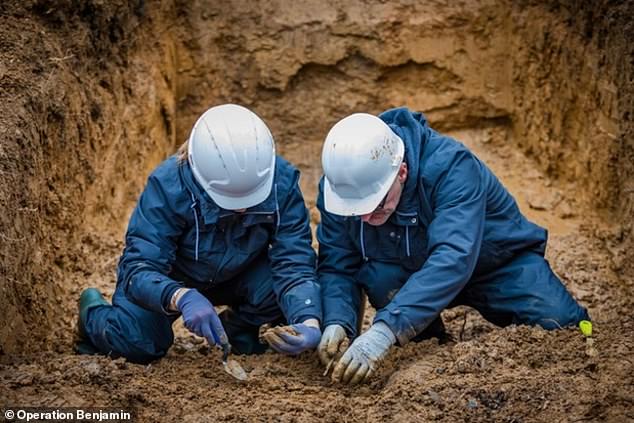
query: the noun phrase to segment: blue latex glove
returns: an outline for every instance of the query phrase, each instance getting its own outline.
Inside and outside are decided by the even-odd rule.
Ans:
[[[384,322],[377,322],[371,326],[368,330],[356,339],[343,355],[334,368],[332,376],[332,381],[353,384],[365,381],[376,369],[377,365],[387,354],[392,345],[397,341],[390,328]]]
[[[283,354],[292,355],[296,355],[308,350],[313,349],[318,345],[321,337],[321,332],[319,328],[301,323],[292,325],[287,327],[276,327],[269,330],[269,331],[263,335],[268,344],[276,351]],[[289,327],[295,335],[286,331]]]
[[[195,289],[190,289],[178,299],[177,307],[182,314],[185,327],[191,332],[206,339],[211,346],[218,344],[222,346],[228,344],[228,338],[220,320],[211,302],[204,296]]]

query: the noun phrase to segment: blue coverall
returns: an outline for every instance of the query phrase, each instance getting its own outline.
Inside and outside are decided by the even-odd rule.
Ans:
[[[172,296],[179,287],[196,288],[215,305],[230,305],[220,316],[235,353],[262,353],[266,348],[258,342],[258,329],[261,324],[284,322],[295,324],[310,318],[322,319],[319,287],[315,273],[315,253],[311,246],[309,218],[298,183],[299,171],[282,158],[277,156],[272,192],[266,200],[241,214],[220,208],[195,180],[188,163],[173,156],[166,160],[151,174],[129,221],[125,249],[119,261],[117,284],[112,306],[101,306],[90,309],[85,327],[89,339],[100,352],[116,356],[123,356],[134,362],[147,362],[164,356],[173,342],[172,324],[180,314],[167,309]]]
[[[462,144],[431,129],[422,114],[399,108],[386,111],[379,116],[405,142],[405,161],[408,167],[408,175],[399,204],[386,223],[378,227],[366,224],[358,217],[340,217],[324,210],[322,177],[317,205],[322,215],[317,233],[319,244],[318,275],[321,286],[325,327],[334,323],[343,326],[351,337],[356,337],[361,294],[363,290],[377,312],[374,321],[387,323],[401,346],[438,324],[441,310],[456,305],[469,305],[476,309],[488,320],[497,325],[522,324],[540,325],[547,329],[568,326],[588,318],[587,311],[575,301],[551,269],[544,257],[547,238],[546,230],[527,220],[521,213],[514,199],[489,169]]]

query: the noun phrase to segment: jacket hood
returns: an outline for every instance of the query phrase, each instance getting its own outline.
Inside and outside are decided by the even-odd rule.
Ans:
[[[418,211],[419,205],[417,189],[423,152],[428,139],[430,129],[427,121],[423,114],[419,112],[412,112],[408,108],[402,107],[387,110],[379,115],[379,118],[383,120],[403,141],[405,145],[405,158],[408,168],[408,177],[396,212],[404,214],[410,214]]]

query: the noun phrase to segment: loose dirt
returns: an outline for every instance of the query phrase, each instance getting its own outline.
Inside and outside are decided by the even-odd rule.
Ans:
[[[595,355],[587,353],[586,340],[578,330],[570,329],[552,332],[526,327],[496,328],[479,317],[475,311],[463,307],[445,312],[443,316],[455,341],[442,346],[433,340],[395,349],[376,376],[365,386],[347,387],[332,384],[314,352],[293,359],[270,352],[258,357],[237,357],[248,376],[248,381],[238,382],[223,372],[219,351],[210,349],[178,325],[176,343],[166,358],[145,367],[103,357],[75,356],[66,345],[58,346],[61,351],[6,357],[0,371],[0,395],[6,404],[26,404],[36,406],[108,406],[133,410],[144,421],[337,421],[609,421],[626,421],[633,418],[634,372],[631,355],[633,340],[632,296],[609,268],[610,258],[592,235],[598,229],[587,216],[561,217],[558,210],[568,203],[574,211],[575,200],[561,187],[534,169],[533,163],[516,151],[496,141],[481,143],[490,136],[503,137],[504,130],[460,131],[453,135],[465,141],[496,171],[532,219],[553,228],[548,256],[555,269],[573,292],[593,312]],[[561,197],[557,206],[549,210],[535,209],[525,205],[537,192],[541,198]],[[111,269],[104,269],[102,291],[112,293]],[[111,255],[110,263],[120,252],[118,244],[101,253]],[[367,311],[366,326],[373,312]]]
[[[0,330],[0,406],[111,407],[132,410],[140,421],[264,421],[305,422],[454,421],[509,422],[634,421],[633,313],[634,264],[632,232],[634,169],[632,2],[473,1],[393,2],[180,2],[36,0],[23,2],[5,1],[0,6],[0,302],[4,317]],[[348,113],[406,105],[426,113],[432,125],[464,142],[495,171],[529,218],[549,229],[548,261],[574,295],[589,309],[595,323],[591,349],[578,329],[549,332],[529,327],[497,328],[466,307],[444,311],[443,318],[454,341],[441,345],[433,340],[395,348],[370,383],[352,388],[332,384],[315,352],[292,358],[273,353],[237,358],[249,377],[241,383],[223,372],[221,353],[190,334],[177,321],[175,344],[166,357],[146,367],[99,356],[78,356],[71,351],[79,291],[93,285],[111,297],[127,218],[150,170],[182,143],[195,117],[209,105],[232,101],[252,107],[269,123],[281,153],[302,170],[302,185],[314,225],[320,219],[314,207],[321,143],[330,125]],[[367,310],[364,322],[369,325],[374,310]]]

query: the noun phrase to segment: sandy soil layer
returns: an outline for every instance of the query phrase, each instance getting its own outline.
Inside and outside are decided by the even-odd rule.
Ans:
[[[366,385],[351,388],[333,384],[326,378],[315,354],[306,353],[294,359],[270,352],[262,356],[237,357],[249,375],[248,382],[236,382],[222,371],[220,351],[208,349],[200,339],[189,335],[178,321],[176,342],[167,357],[147,367],[102,357],[76,356],[70,350],[69,336],[50,346],[57,351],[4,358],[0,368],[0,397],[5,405],[111,407],[132,410],[142,421],[276,421],[291,422],[316,421],[348,422],[413,421],[502,421],[511,422],[626,421],[634,419],[634,369],[630,352],[634,347],[631,287],[623,287],[609,265],[611,256],[593,236],[593,231],[601,229],[575,207],[574,195],[533,169],[535,164],[505,144],[503,127],[480,131],[460,131],[453,134],[466,142],[497,172],[530,217],[552,229],[548,258],[562,278],[595,318],[593,352],[579,331],[572,329],[550,332],[528,327],[495,328],[466,306],[442,313],[455,342],[440,346],[433,340],[394,349],[379,373]],[[107,259],[93,280],[105,292],[113,293],[113,284],[96,281],[108,281],[120,246],[115,243],[106,248],[100,247],[84,253],[96,260]],[[366,313],[366,326],[373,313]]]

